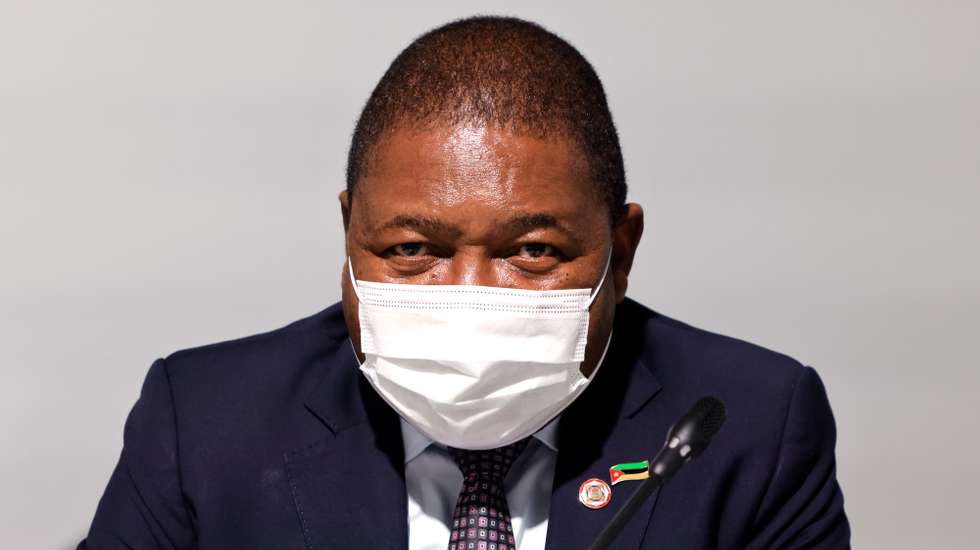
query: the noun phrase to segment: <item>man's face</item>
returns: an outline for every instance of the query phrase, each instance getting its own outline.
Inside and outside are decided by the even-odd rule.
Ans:
[[[642,212],[637,204],[629,205],[626,221],[611,229],[608,212],[591,181],[587,163],[574,142],[563,138],[539,139],[485,127],[463,126],[396,132],[375,147],[365,175],[358,181],[352,205],[345,191],[339,196],[346,226],[346,247],[357,280],[412,284],[475,285],[540,290],[593,288],[599,283],[608,254],[613,253],[610,271],[590,310],[589,340],[582,373],[590,376],[601,355],[612,326],[615,304],[624,299],[628,271],[642,230]],[[345,265],[342,278],[344,316],[357,353],[362,358],[356,298]]]

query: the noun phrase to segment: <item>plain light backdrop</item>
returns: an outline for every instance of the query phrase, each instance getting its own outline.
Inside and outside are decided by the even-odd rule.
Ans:
[[[448,20],[479,13],[518,15],[541,23],[582,49],[604,81],[624,150],[631,199],[646,207],[647,223],[629,294],[669,316],[787,353],[816,368],[826,383],[839,426],[838,469],[857,548],[968,548],[976,538],[978,363],[980,152],[980,2],[958,1],[528,2],[375,3],[103,0],[96,2],[0,0],[0,539],[4,548],[68,548],[83,536],[121,447],[123,423],[152,360],[179,349],[272,329],[320,310],[338,299],[343,234],[335,195],[342,189],[348,140],[358,111],[390,61],[415,36]]]

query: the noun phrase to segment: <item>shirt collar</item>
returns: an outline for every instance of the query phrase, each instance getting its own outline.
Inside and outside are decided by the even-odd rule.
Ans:
[[[435,442],[412,425],[403,418],[400,418],[406,464],[418,456],[423,452],[431,445],[444,446]],[[554,452],[557,452],[557,436],[558,416],[531,436]]]

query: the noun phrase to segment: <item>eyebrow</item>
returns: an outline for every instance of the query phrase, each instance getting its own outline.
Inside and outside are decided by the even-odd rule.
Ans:
[[[541,213],[520,213],[499,224],[512,232],[520,230],[525,231],[541,228],[548,229],[557,229],[567,234],[572,234],[571,229],[562,221],[553,215]]]
[[[428,232],[448,233],[457,236],[463,232],[457,227],[435,218],[425,216],[405,215],[397,215],[382,225],[381,230],[405,228]]]
[[[562,221],[550,214],[540,213],[520,213],[494,225],[509,232],[524,232],[534,229],[556,229],[570,235],[574,232]],[[462,230],[458,227],[433,217],[414,215],[397,215],[386,222],[381,226],[381,230],[406,228],[425,232],[450,234],[455,237],[462,235]]]

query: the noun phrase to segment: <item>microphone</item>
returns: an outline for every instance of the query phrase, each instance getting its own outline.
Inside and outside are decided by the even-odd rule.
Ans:
[[[724,405],[718,398],[707,396],[698,400],[688,413],[671,426],[668,432],[665,444],[651,462],[649,469],[650,477],[645,479],[599,535],[588,550],[605,550],[620,533],[630,519],[655,489],[675,475],[681,467],[703,452],[726,420],[726,410]]]

